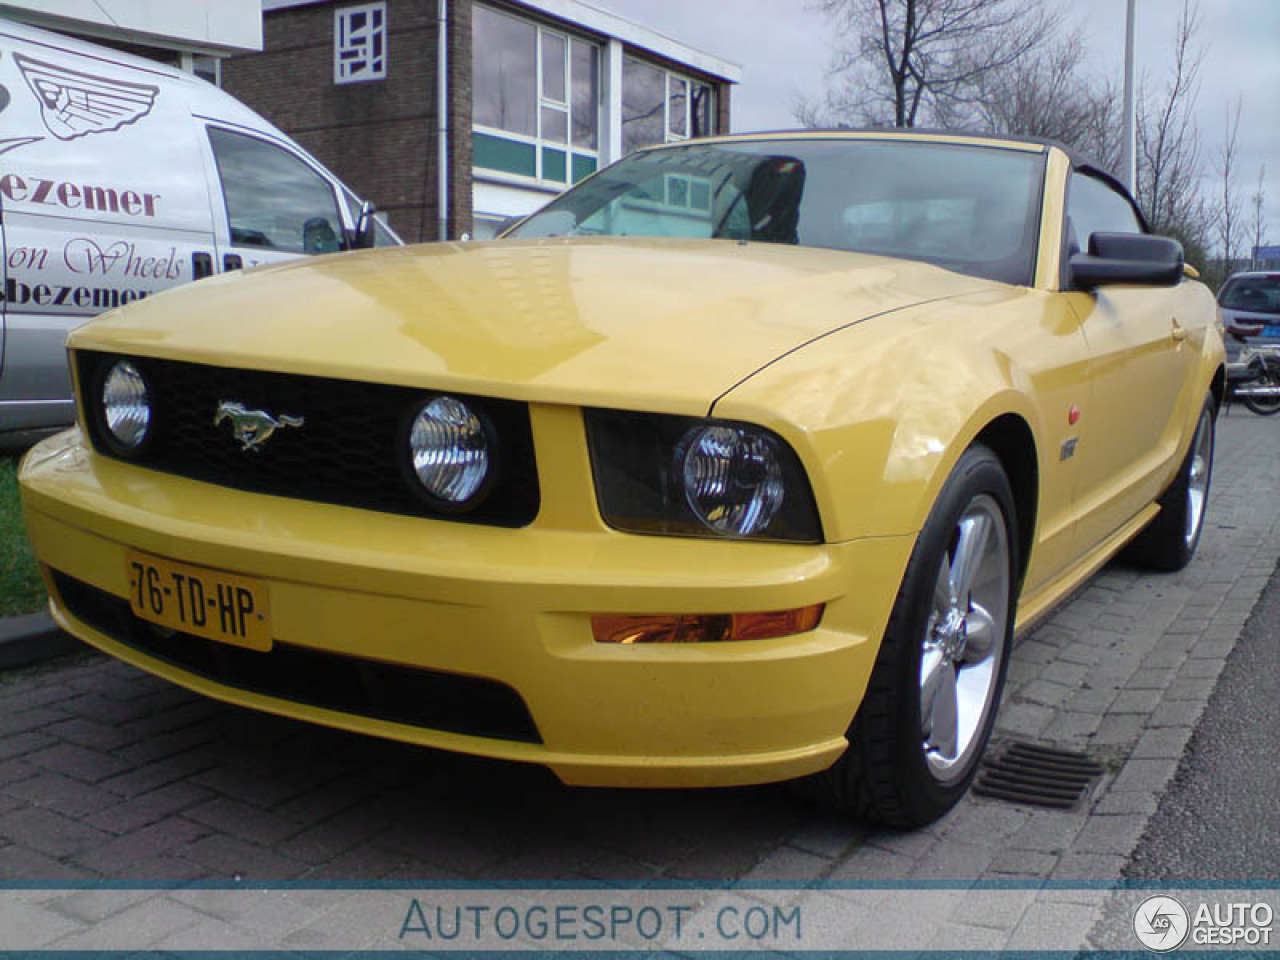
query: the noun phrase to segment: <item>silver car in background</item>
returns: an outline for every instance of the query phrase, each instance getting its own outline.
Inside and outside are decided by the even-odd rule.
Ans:
[[[1225,282],[1218,294],[1219,313],[1225,329],[1226,346],[1230,360],[1238,359],[1243,339],[1251,346],[1280,345],[1280,271],[1251,271],[1234,274]]]

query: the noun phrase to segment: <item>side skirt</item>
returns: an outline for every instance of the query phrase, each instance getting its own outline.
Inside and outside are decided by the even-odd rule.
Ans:
[[[1156,517],[1160,509],[1157,503],[1151,503],[1092,551],[1084,556],[1065,572],[1032,595],[1023,597],[1019,600],[1015,632],[1017,638],[1025,635],[1063,603]]]

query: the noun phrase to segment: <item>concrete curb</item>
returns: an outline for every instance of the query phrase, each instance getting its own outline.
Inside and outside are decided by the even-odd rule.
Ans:
[[[80,641],[61,630],[46,611],[32,614],[0,618],[0,670],[12,669],[42,663],[84,649]]]

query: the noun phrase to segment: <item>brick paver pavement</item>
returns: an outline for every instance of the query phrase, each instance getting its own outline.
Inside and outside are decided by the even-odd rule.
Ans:
[[[0,676],[0,879],[38,882],[95,878],[403,881],[580,880],[830,881],[1117,878],[1169,778],[1248,614],[1280,556],[1280,424],[1240,412],[1221,420],[1213,493],[1199,554],[1187,571],[1159,576],[1113,564],[1020,645],[1014,655],[998,733],[1091,752],[1109,771],[1082,811],[1050,811],[970,797],[939,824],[912,832],[889,831],[815,812],[780,786],[709,791],[623,791],[565,788],[540,769],[465,758],[309,726],[208,701],[94,653]],[[993,914],[937,917],[936,945],[948,947],[1017,945],[1090,928],[1097,914],[1063,890]],[[83,897],[62,898],[49,941],[71,946],[87,927],[106,922]]]

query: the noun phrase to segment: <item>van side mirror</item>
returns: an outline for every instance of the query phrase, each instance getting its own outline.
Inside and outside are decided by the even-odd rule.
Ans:
[[[353,239],[351,245],[352,249],[368,249],[375,247],[375,224],[374,215],[377,211],[375,205],[368,201],[363,201],[357,221]]]
[[[1135,284],[1161,286],[1174,286],[1183,278],[1184,256],[1181,244],[1170,238],[1141,234],[1097,232],[1090,235],[1088,253],[1074,253],[1070,259],[1072,286],[1085,291],[1105,284]]]

